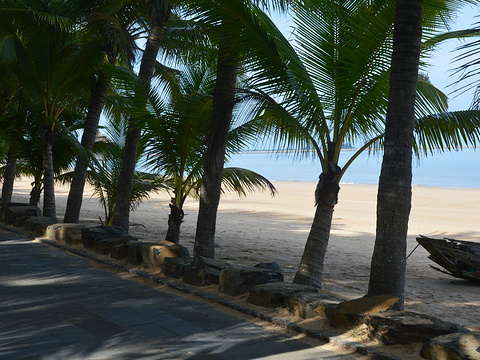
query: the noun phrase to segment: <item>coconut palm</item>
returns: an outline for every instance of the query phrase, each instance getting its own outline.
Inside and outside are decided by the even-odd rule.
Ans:
[[[21,91],[11,70],[6,63],[0,65],[0,132],[2,139],[2,157],[4,157],[5,166],[3,170],[2,200],[10,202],[12,197],[14,181],[16,173],[17,151],[17,145],[14,140],[18,137],[18,130],[14,129],[21,119],[25,115],[21,113],[20,108],[19,95]]]
[[[83,102],[89,91],[89,80],[95,71],[101,54],[96,47],[82,48],[76,40],[74,30],[75,19],[70,17],[69,8],[60,2],[51,2],[7,1],[11,7],[0,9],[0,23],[2,27],[1,52],[3,61],[12,61],[16,69],[17,80],[38,108],[42,125],[42,140],[44,199],[43,215],[56,218],[54,186],[53,146],[56,128],[60,126],[63,120],[64,112],[68,109],[77,109],[79,103]]]
[[[214,241],[216,222],[216,215],[220,197],[226,146],[232,119],[232,114],[236,99],[237,74],[241,65],[254,72],[260,63],[267,69],[272,68],[269,62],[272,36],[268,33],[270,28],[276,31],[275,27],[257,5],[272,9],[285,9],[289,1],[241,1],[237,0],[229,1],[212,1],[206,0],[193,2],[189,10],[192,17],[215,35],[215,42],[218,48],[216,80],[209,126],[205,142],[206,148],[203,161],[203,179],[200,194],[200,201],[195,240],[194,255],[209,257],[214,257]]]
[[[87,180],[92,186],[94,191],[93,196],[97,196],[104,211],[104,220],[100,219],[103,225],[111,225],[114,214],[115,204],[118,198],[118,182],[120,174],[121,161],[123,153],[125,150],[125,142],[127,123],[124,116],[117,120],[110,120],[102,130],[106,137],[106,141],[98,143],[95,152],[97,160],[92,163],[91,169],[88,173]],[[130,210],[134,210],[144,199],[148,198],[150,193],[165,188],[162,177],[142,172],[136,171],[132,188],[130,206]],[[73,173],[67,173],[58,179],[65,181],[69,181]],[[140,159],[143,153],[142,147],[137,155]]]
[[[377,203],[377,229],[374,252],[372,259],[368,294],[372,295],[385,294],[392,294],[398,296],[399,300],[397,304],[399,310],[403,310],[406,263],[406,241],[411,201],[412,160],[415,114],[415,101],[422,35],[423,0],[397,0],[390,84],[390,89],[385,126],[384,154],[379,183]]]
[[[423,0],[402,0],[397,2],[390,82],[390,89],[385,128],[384,154],[379,183],[377,202],[377,223],[375,245],[371,263],[370,279],[368,291],[368,295],[389,294],[397,295],[398,299],[397,308],[403,311],[406,265],[406,241],[411,204],[412,152],[415,124],[414,108],[422,37]],[[438,139],[434,145],[442,145],[442,139],[446,140],[442,147],[462,147],[466,139],[474,145],[478,139],[477,120],[471,129],[464,129],[462,136],[448,138],[443,134],[452,134],[450,129],[430,127],[438,134],[430,138]],[[461,33],[471,35],[471,31]],[[432,148],[431,145],[424,148]]]
[[[131,117],[125,140],[125,148],[123,155],[118,186],[119,192],[117,200],[115,204],[115,210],[112,224],[121,227],[128,232],[129,222],[130,202],[136,163],[137,159],[138,145],[141,133],[141,125]],[[157,56],[161,46],[164,30],[171,13],[172,7],[171,2],[166,0],[148,0],[148,6],[149,32],[142,58],[139,71],[139,77],[145,86],[149,86],[153,75]]]
[[[93,8],[86,7],[76,10],[81,14],[79,23],[85,25],[81,31],[85,41],[98,44],[105,54],[106,62],[113,65],[118,61],[124,64],[127,68],[131,68],[134,58],[135,40],[141,32],[142,19],[138,17],[132,17],[132,3],[114,0]],[[93,148],[100,118],[106,100],[107,90],[110,81],[109,76],[100,70],[95,79],[90,98],[81,145],[90,152]],[[65,210],[64,222],[78,222],[82,203],[84,186],[87,173],[88,158],[78,155]]]
[[[166,106],[160,95],[152,101],[152,106],[155,116],[148,122],[145,133],[147,158],[145,166],[161,174],[172,195],[171,199],[166,240],[179,243],[180,227],[184,217],[183,204],[188,196],[198,196],[203,179],[202,168],[205,138],[209,125],[208,121],[212,108],[212,100],[215,82],[215,72],[206,67],[193,66],[186,66],[186,71],[181,74],[179,81],[180,91],[176,92],[170,103]],[[242,168],[224,168],[222,182],[225,190],[234,191],[241,195],[245,195],[247,191],[252,191],[256,189],[264,190],[268,188],[273,196],[276,188],[266,179],[257,173]],[[256,133],[256,128],[252,121],[241,124],[230,130],[227,146],[227,153],[237,151],[247,138]]]
[[[294,12],[297,55],[285,45],[278,52],[285,57],[286,79],[283,92],[275,92],[275,86],[263,86],[266,90],[252,93],[251,97],[263,102],[262,116],[267,126],[277,129],[276,137],[290,148],[312,149],[310,153],[320,159],[321,171],[315,194],[316,210],[301,262],[293,282],[321,287],[324,257],[327,249],[334,208],[337,202],[340,180],[350,165],[362,152],[382,145],[384,136],[392,49],[392,39],[395,2],[387,0],[375,1],[311,1],[309,7],[297,6]],[[478,114],[471,112],[447,113],[446,97],[423,76],[417,83],[416,115],[417,121],[417,144],[441,143],[442,136],[450,144],[458,137],[468,137],[465,130],[475,127],[478,122]],[[343,146],[348,143],[358,144],[360,148],[340,167],[340,156]],[[265,79],[261,72],[252,78],[252,83],[261,89]],[[449,133],[439,134],[432,129],[438,128],[449,129]],[[473,136],[478,139],[478,132]]]

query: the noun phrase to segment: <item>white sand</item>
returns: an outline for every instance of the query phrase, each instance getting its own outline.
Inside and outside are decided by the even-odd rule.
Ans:
[[[273,199],[268,193],[256,193],[240,199],[233,195],[226,195],[222,198],[217,217],[216,256],[232,263],[248,264],[275,261],[283,268],[291,272],[286,279],[291,279],[300,260],[314,213],[313,195],[316,184],[301,182],[274,182],[279,192]],[[376,185],[341,185],[338,205],[335,211],[331,237],[325,265],[325,272],[323,289],[346,298],[362,297],[367,289],[370,260],[372,254],[375,236]],[[460,324],[476,331],[480,330],[480,284],[475,284],[440,273],[429,267],[433,262],[427,259],[427,252],[420,246],[407,261],[406,310],[421,312]],[[417,245],[415,238],[418,234],[480,241],[480,189],[455,189],[424,187],[414,187],[408,239],[408,253]],[[132,228],[131,234],[146,240],[157,241],[163,239],[166,232],[169,196],[166,192],[154,195],[131,214],[131,222],[144,225]],[[198,203],[189,199],[184,206],[186,217],[182,226],[181,243],[192,251],[196,224]],[[96,199],[86,196],[82,210],[82,220],[98,222],[98,217],[104,215]],[[14,201],[28,201],[29,180],[16,181]],[[57,210],[60,221],[63,215],[68,188],[57,186]]]

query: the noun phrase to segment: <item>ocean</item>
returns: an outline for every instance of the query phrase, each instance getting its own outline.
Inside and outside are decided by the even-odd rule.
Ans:
[[[413,185],[455,188],[480,188],[480,150],[473,148],[464,148],[463,150],[442,152],[437,151],[432,155],[424,156],[420,159],[414,158],[413,165]],[[282,152],[249,151],[233,155],[226,166],[240,167],[255,171],[270,180],[285,181],[316,182],[321,171],[319,161],[311,158],[296,159],[292,153]],[[367,184],[378,184],[383,152],[380,151],[374,154],[369,154],[365,152],[358,157],[346,171],[340,183]],[[352,150],[342,150],[342,155],[339,163],[341,167],[353,154]]]

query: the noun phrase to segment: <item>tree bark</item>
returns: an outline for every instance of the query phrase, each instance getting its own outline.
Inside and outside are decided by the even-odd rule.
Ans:
[[[217,212],[221,191],[222,176],[224,167],[226,145],[231,122],[235,98],[236,85],[238,69],[238,55],[235,50],[234,41],[223,34],[219,48],[216,83],[212,103],[212,111],[210,119],[210,126],[206,140],[207,148],[204,156],[202,186],[200,190],[200,198],[194,249],[194,256],[214,257],[214,242]]]
[[[47,217],[51,217],[56,219],[56,206],[55,202],[54,179],[53,150],[53,141],[54,137],[52,128],[53,128],[52,124],[49,122],[44,126],[43,139],[43,173],[44,193],[43,216]]]
[[[91,151],[94,145],[100,117],[105,103],[107,91],[104,77],[100,75],[96,82],[92,93],[81,142],[82,145],[86,150]],[[65,214],[63,223],[78,223],[80,214],[86,177],[87,176],[88,160],[80,154],[77,158],[72,181],[70,188],[66,206]]]
[[[40,202],[41,192],[43,191],[41,181],[41,175],[43,174],[37,174],[35,175],[34,176],[34,180],[31,185],[32,185],[32,189],[30,193],[29,204],[33,206],[38,206],[39,200]]]
[[[315,214],[299,267],[293,281],[294,283],[299,284],[315,286],[319,288],[322,288],[323,267],[329,239],[333,217],[334,208],[338,201],[338,195],[340,188],[333,172],[328,174],[321,173],[315,194],[316,202],[316,209]]]
[[[139,125],[135,123],[134,119],[130,119],[125,142],[118,187],[118,195],[116,203],[112,225],[121,227],[128,233],[129,227],[130,199],[133,185],[133,181],[137,158],[138,144],[141,133],[141,129]],[[171,7],[168,1],[164,1],[154,13],[151,20],[151,27],[142,59],[139,72],[139,76],[144,84],[149,85],[152,77],[157,55],[161,45],[165,26],[171,13]]]
[[[173,204],[169,204],[171,211],[168,220],[168,228],[165,240],[178,244],[179,242],[180,228],[183,221],[184,215],[184,211]]]
[[[398,308],[403,309],[404,297],[406,262],[406,241],[411,203],[412,157],[414,119],[414,111],[422,31],[423,0],[398,0],[396,10],[391,67],[389,100],[387,111],[385,132],[384,153],[377,198],[377,225],[375,245],[372,259],[368,295],[391,294],[399,298]]]
[[[14,184],[16,173],[16,165],[17,161],[16,150],[14,146],[10,145],[8,150],[7,159],[2,188],[2,199],[7,202],[11,202],[13,191]]]

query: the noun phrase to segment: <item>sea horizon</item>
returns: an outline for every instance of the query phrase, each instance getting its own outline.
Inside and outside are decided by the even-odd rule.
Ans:
[[[417,186],[443,187],[450,188],[480,188],[480,154],[474,147],[465,147],[462,149],[447,151],[434,150],[434,153],[427,156],[422,155],[420,159],[414,157],[412,167],[413,174],[412,185]],[[294,151],[256,150],[248,150],[233,155],[226,166],[233,167],[242,167],[256,172],[272,181],[317,182],[322,169],[318,160],[308,156],[310,152],[306,151],[301,155],[296,155]],[[377,149],[372,155],[367,152],[362,153],[348,168],[341,180],[341,184],[377,185],[383,157],[383,150]],[[340,168],[346,163],[355,149],[342,149],[339,164]]]

